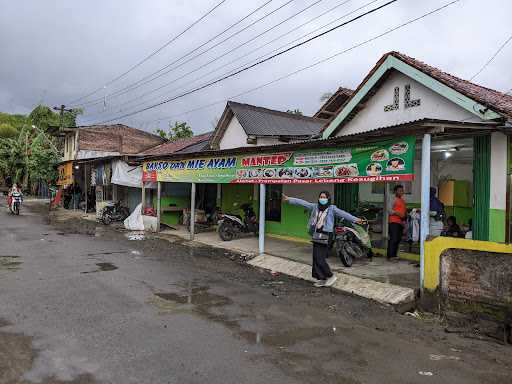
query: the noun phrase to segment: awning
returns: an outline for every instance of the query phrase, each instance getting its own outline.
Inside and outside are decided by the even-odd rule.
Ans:
[[[118,160],[113,162],[112,165],[113,169],[111,179],[111,183],[113,184],[137,188],[142,188],[142,166],[129,166],[126,162]],[[156,185],[153,183],[146,183],[146,188],[156,188]]]

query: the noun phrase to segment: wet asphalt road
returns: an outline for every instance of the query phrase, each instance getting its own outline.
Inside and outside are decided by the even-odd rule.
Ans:
[[[307,283],[253,269],[221,251],[153,238],[130,241],[126,235],[94,224],[75,221],[49,225],[42,213],[30,212],[25,205],[20,217],[9,216],[0,206],[0,383],[266,383],[512,383],[512,348],[492,342],[465,338],[444,331],[441,323],[433,319],[421,321],[367,301],[322,289],[314,289]]]

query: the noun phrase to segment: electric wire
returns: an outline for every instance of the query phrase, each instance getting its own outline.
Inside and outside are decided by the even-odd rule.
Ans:
[[[289,34],[295,30],[313,21],[340,6],[347,3],[349,0],[341,3],[327,11],[304,23],[299,26],[256,48],[252,51],[214,69],[194,79],[171,90],[165,92],[167,93],[176,91],[194,83],[217,71],[226,67],[242,59],[251,55],[251,54]],[[223,76],[261,59],[278,51],[293,43],[298,41],[341,20],[363,8],[364,8],[380,0],[373,0],[339,17],[334,20],[315,29],[281,46],[254,59],[226,72]],[[177,81],[178,81],[202,68],[202,67],[193,70],[154,90],[156,91]],[[154,93],[151,91],[129,100],[116,106],[116,108],[119,108],[129,104],[149,94]],[[160,98],[165,95],[158,95],[156,96],[130,107],[130,108],[134,108]],[[117,111],[122,113],[122,110]],[[208,80],[213,81],[214,79]]]
[[[461,0],[454,0],[417,17],[398,25],[370,38],[320,60],[267,82],[237,94],[197,107],[188,110],[180,113],[160,117],[154,120],[146,121],[150,124],[171,119],[185,115],[215,106],[240,97],[259,90],[291,77],[322,64],[370,43],[394,32],[425,18],[439,12],[460,1]],[[512,93],[512,88],[508,91]]]
[[[240,60],[249,56],[263,48],[275,42],[322,17],[353,0],[345,0],[316,16],[299,25],[254,49],[250,52],[240,56],[226,63],[221,65],[210,71],[178,87],[165,92],[168,93],[181,89],[206,77],[211,74],[223,69]],[[151,90],[117,105],[113,108],[121,108],[160,90],[202,69],[217,60],[215,59],[194,69],[170,81],[155,89]],[[278,48],[271,51],[250,61],[250,63],[279,50],[294,42],[298,41],[305,37],[334,23],[367,6],[381,0],[373,0],[346,14],[326,24],[283,45]],[[134,108],[162,97],[165,95],[158,95],[129,107]],[[229,73],[247,64],[246,63],[227,72]],[[224,53],[217,58],[225,57]],[[98,116],[106,111],[97,113]]]
[[[134,115],[168,103],[175,100],[197,92],[228,79],[264,63],[304,45],[307,44],[336,30],[360,19],[365,17],[397,2],[399,0],[390,0],[390,1],[363,13],[347,21],[329,29],[306,40],[274,54],[251,65],[245,67],[230,74],[216,80],[195,88],[176,96],[164,100],[158,103],[152,105],[121,116],[104,121],[97,124],[102,124]]]
[[[269,17],[296,0],[289,0],[241,29],[233,33],[227,37],[211,46],[184,62],[175,67],[167,69],[177,63],[181,60],[192,54],[222,35],[226,32],[234,27],[274,0],[270,0],[230,26],[220,33],[211,38],[205,42],[156,71],[119,90],[107,95],[107,97],[116,97],[131,91],[151,82],[163,76],[172,71],[181,67],[185,64],[199,57],[250,28],[260,22]],[[87,103],[81,104],[83,106],[100,104],[99,103],[104,99],[100,98]]]
[[[498,55],[507,45],[512,39],[512,35],[510,35],[507,39],[498,49],[489,59],[468,81],[472,81],[485,70],[488,66]]]
[[[135,64],[127,70],[106,83],[102,86],[91,92],[83,96],[73,100],[68,104],[73,104],[79,101],[89,97],[95,94],[110,85],[119,80],[131,72],[156,55],[179,38],[212,13],[220,6],[228,0],[222,0],[187,27],[180,33],[169,40],[163,45],[158,48],[147,56]]]

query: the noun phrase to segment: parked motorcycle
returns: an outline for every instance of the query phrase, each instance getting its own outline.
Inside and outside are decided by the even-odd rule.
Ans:
[[[223,214],[219,220],[218,231],[220,238],[224,241],[230,241],[238,237],[244,233],[253,233],[257,236],[259,227],[256,215],[251,203],[245,203],[240,206],[240,208],[244,213],[243,218],[238,215]]]
[[[368,223],[366,220],[366,224],[360,225],[356,224],[335,226],[335,245],[336,253],[345,267],[351,267],[353,263],[354,259],[359,259],[365,257],[372,258],[370,237],[368,231]]]
[[[12,192],[11,195],[10,207],[11,213],[16,214],[14,215],[19,215],[20,211],[20,209],[23,199],[21,192]]]
[[[101,220],[105,225],[109,225],[113,222],[117,222],[124,221],[130,214],[128,207],[121,206],[120,202],[116,202],[108,205],[103,208]]]

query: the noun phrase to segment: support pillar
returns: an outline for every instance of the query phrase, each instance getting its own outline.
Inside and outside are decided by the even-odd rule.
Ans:
[[[425,242],[429,234],[430,203],[430,177],[431,173],[430,171],[431,149],[431,134],[425,134],[423,138],[422,145],[421,174],[421,213],[420,236],[420,289],[423,290],[424,284],[425,249]]]
[[[196,190],[196,183],[191,183],[191,201],[190,222],[190,240],[194,240],[195,222],[195,210]]]
[[[259,254],[263,254],[265,251],[265,212],[266,190],[266,184],[260,184],[259,205],[259,232],[258,237],[259,235]]]
[[[142,206],[141,209],[142,215],[144,215],[145,203],[145,197],[146,193],[145,188],[145,183],[146,182],[142,181],[142,191],[141,202]]]
[[[159,180],[157,183],[157,225],[156,232],[159,232],[160,230],[161,218],[161,183]]]
[[[84,191],[85,209],[84,207],[85,214],[87,214],[88,206],[88,189],[87,184],[88,186],[87,179],[87,165],[85,162],[84,167]]]

